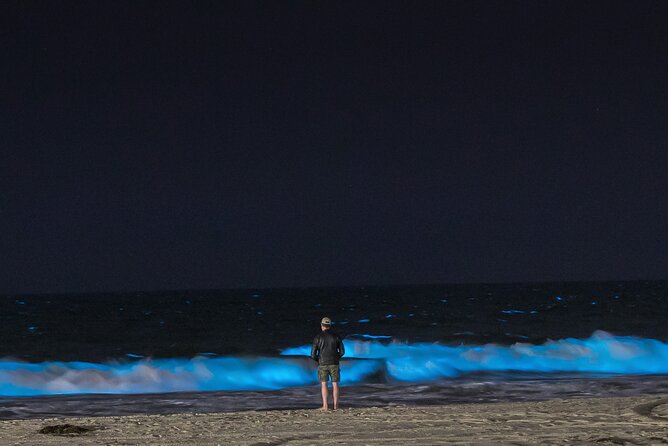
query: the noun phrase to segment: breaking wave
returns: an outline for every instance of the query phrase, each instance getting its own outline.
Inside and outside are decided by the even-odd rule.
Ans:
[[[518,343],[508,346],[492,344],[451,346],[429,343],[408,344],[388,340],[383,336],[361,335],[345,340],[346,358],[342,363],[342,384],[347,385],[381,381],[392,382],[420,382],[451,378],[477,372],[509,372],[635,374],[668,374],[668,344],[659,340],[616,336],[599,331],[586,339],[569,338],[537,345]],[[269,390],[316,384],[315,364],[308,358],[310,345],[284,349],[280,357],[199,357],[188,359],[145,359],[129,362],[90,363],[86,362],[46,362],[34,364],[7,360],[0,361],[0,396],[19,396],[95,393],[128,394],[187,391],[242,390]]]

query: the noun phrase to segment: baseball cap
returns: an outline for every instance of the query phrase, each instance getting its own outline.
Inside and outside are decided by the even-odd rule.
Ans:
[[[331,325],[331,319],[327,317],[324,317],[321,321],[321,325]]]

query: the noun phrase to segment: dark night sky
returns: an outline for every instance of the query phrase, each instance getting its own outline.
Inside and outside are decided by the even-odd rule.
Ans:
[[[668,2],[465,1],[323,2],[4,1],[0,7],[2,70],[0,85],[0,293],[75,292],[252,287],[565,280],[668,279]]]

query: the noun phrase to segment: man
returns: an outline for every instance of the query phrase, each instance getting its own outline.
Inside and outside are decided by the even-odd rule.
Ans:
[[[318,362],[318,378],[321,384],[321,392],[323,404],[321,410],[325,411],[328,410],[328,381],[330,377],[332,382],[333,404],[333,409],[337,410],[339,406],[339,388],[340,374],[339,359],[344,355],[345,351],[343,343],[339,336],[330,331],[331,325],[331,319],[325,316],[321,321],[321,332],[314,338],[311,353],[311,358]]]

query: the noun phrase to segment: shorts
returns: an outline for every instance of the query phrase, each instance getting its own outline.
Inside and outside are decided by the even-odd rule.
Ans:
[[[332,382],[340,382],[340,366],[337,364],[333,365],[322,365],[318,366],[318,376],[319,382],[328,382],[330,375]]]

